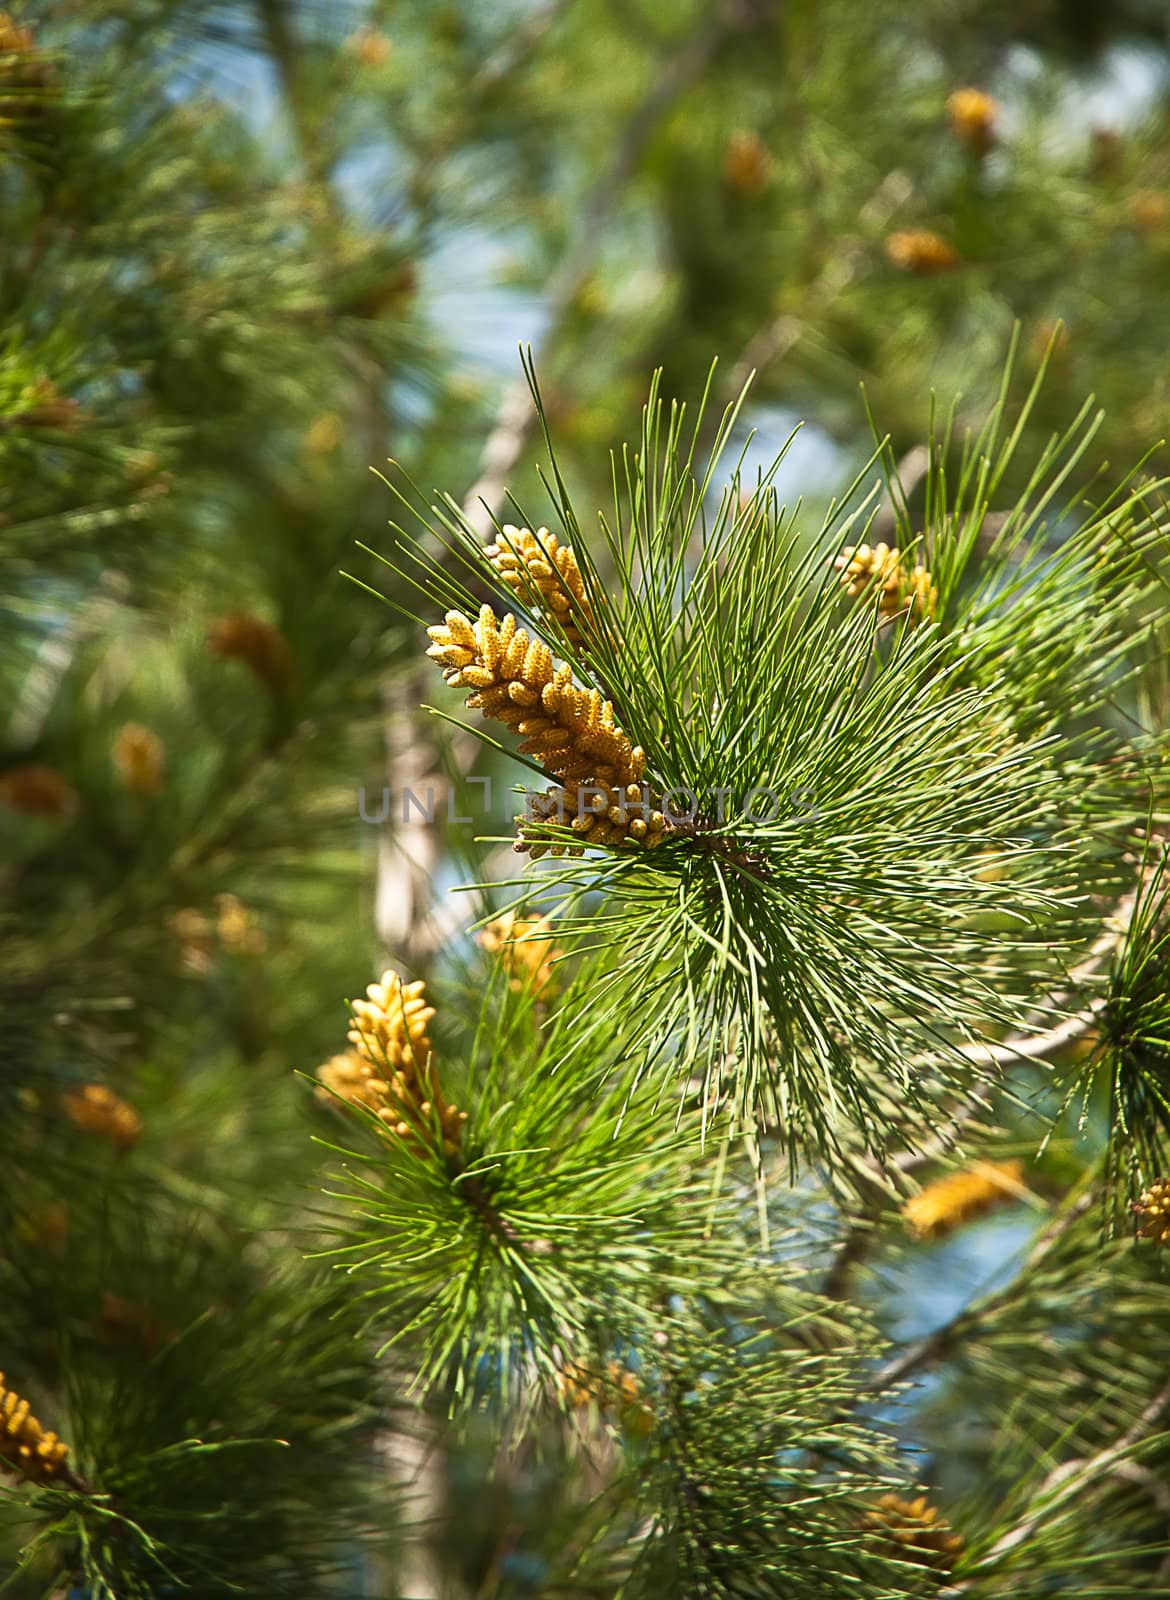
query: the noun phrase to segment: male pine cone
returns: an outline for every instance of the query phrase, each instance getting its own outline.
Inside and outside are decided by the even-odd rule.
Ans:
[[[543,527],[534,532],[507,524],[502,527],[500,540],[486,547],[485,553],[502,581],[522,603],[545,616],[555,618],[570,650],[577,654],[585,646],[585,640],[577,619],[592,623],[592,614],[577,559],[571,547],[559,545],[556,535]]]
[[[448,685],[471,690],[466,703],[521,735],[520,753],[534,757],[561,785],[532,803],[531,817],[517,819],[522,824],[517,849],[531,851],[535,858],[551,847],[523,836],[523,822],[563,821],[588,844],[652,847],[662,840],[666,825],[642,782],[646,756],[616,723],[612,704],[597,689],[579,690],[568,665],[556,665],[551,650],[541,639],[531,639],[510,613],[498,620],[490,606],[483,607],[475,624],[458,611],[447,612],[445,622],[427,629],[432,641],[427,653],[443,667]]]
[[[909,1230],[917,1239],[936,1239],[946,1236],[968,1221],[983,1215],[994,1207],[1019,1197],[1023,1188],[1023,1169],[1021,1161],[1014,1160],[1000,1163],[976,1163],[959,1171],[934,1180],[905,1202],[902,1212]]]
[[[1141,1237],[1159,1245],[1170,1245],[1170,1179],[1160,1179],[1152,1184],[1133,1204],[1132,1209],[1138,1220],[1137,1229]]]
[[[555,960],[558,950],[549,917],[530,918],[518,917],[514,911],[510,911],[488,923],[478,936],[478,942],[485,951],[498,957],[511,989],[518,993],[527,991],[535,998],[540,999],[555,981]]]
[[[5,1386],[4,1375],[0,1372],[0,1464],[36,1484],[47,1484],[67,1476],[67,1470],[64,1465],[69,1448],[53,1433],[44,1429],[39,1421],[33,1416],[28,1402]]]
[[[910,568],[904,551],[880,541],[874,547],[866,543],[845,547],[833,562],[834,568],[841,573],[840,582],[853,600],[876,592],[880,616],[886,620],[905,613],[915,621],[934,617],[938,604],[938,589],[927,569],[919,563]]]
[[[392,968],[384,973],[380,983],[368,985],[365,998],[352,1001],[353,1022],[348,1034],[351,1050],[328,1061],[318,1071],[319,1079],[333,1095],[370,1110],[407,1144],[439,1144],[444,1155],[454,1158],[459,1152],[466,1114],[450,1104],[442,1093],[427,1027],[435,1012],[426,1000],[422,981],[405,984]]]
[[[912,1501],[896,1494],[885,1494],[863,1520],[863,1526],[883,1552],[894,1559],[910,1562],[942,1572],[949,1572],[964,1546],[964,1540],[950,1528],[937,1509],[921,1496]]]

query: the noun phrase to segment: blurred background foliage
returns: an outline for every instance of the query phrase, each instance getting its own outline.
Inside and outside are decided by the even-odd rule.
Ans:
[[[161,1579],[124,1525],[106,1553],[95,1533],[86,1593],[143,1594],[180,1582],[208,1594],[297,1592],[516,1594],[537,1592],[574,1491],[567,1471],[513,1459],[483,1488],[493,1445],[472,1436],[437,1462],[388,1429],[387,1373],[355,1355],[348,1310],[311,1251],[336,1119],[301,1078],[341,1046],[345,1002],[391,957],[424,976],[471,913],[445,889],[498,863],[464,825],[443,828],[445,785],[485,758],[414,710],[422,635],[340,576],[382,581],[355,541],[378,547],[395,503],[371,467],[501,505],[504,482],[537,517],[546,505],[516,344],[532,342],[562,468],[581,505],[610,499],[609,447],[633,436],[651,369],[662,366],[664,393],[698,397],[715,354],[718,401],[756,374],[742,425],[762,462],[807,418],[782,470],[782,496],[823,500],[872,448],[859,384],[912,478],[933,388],[973,417],[994,395],[1017,322],[1022,387],[1053,340],[1052,377],[1028,426],[1035,449],[1089,391],[1108,409],[1091,463],[1107,488],[1170,426],[1170,18],[1155,0],[922,0],[426,0],[59,0],[10,8],[0,25],[0,1096],[7,1131],[0,1180],[0,1360],[121,1489],[121,1515],[160,1518],[179,1562]],[[144,1454],[199,1436],[224,1449],[287,1432],[299,1429],[289,1472],[259,1466],[255,1529],[235,1521],[215,1567],[187,1557],[169,1477]],[[974,1247],[892,1245],[875,1308],[895,1337],[912,1339],[969,1299],[1029,1239],[1036,1217],[1019,1203]],[[988,1466],[987,1417],[1011,1370],[993,1339],[963,1383],[970,1420],[945,1482],[960,1493]],[[395,1496],[369,1490],[377,1462],[427,1484],[426,1559],[397,1557]],[[134,1427],[115,1442],[86,1438],[87,1394],[134,1395]],[[438,828],[400,825],[403,784],[437,787]],[[310,1529],[349,1517],[364,1533],[341,1559],[316,1550]],[[985,127],[958,120],[951,94],[972,85],[995,97]],[[24,1525],[18,1508],[0,1524],[0,1569],[10,1565]],[[199,1514],[215,1515],[220,1457],[200,1477]],[[34,1564],[10,1592],[37,1594],[57,1579]],[[213,1335],[234,1306],[232,1340]]]

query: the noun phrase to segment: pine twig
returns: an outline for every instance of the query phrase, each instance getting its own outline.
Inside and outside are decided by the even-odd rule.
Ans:
[[[886,1164],[873,1157],[854,1160],[853,1171],[875,1191],[875,1203],[851,1224],[822,1284],[822,1292],[832,1298],[844,1298],[853,1268],[864,1260],[875,1237],[884,1197],[891,1192],[889,1177],[909,1178],[956,1147],[962,1134],[987,1107],[982,1087],[969,1094],[952,1112],[948,1121],[929,1140],[901,1152]],[[994,1045],[977,1044],[963,1047],[962,1054],[971,1064],[994,1067],[997,1071],[1019,1062],[1043,1060],[1086,1034],[1102,1011],[1106,1001],[1099,997],[1043,1034],[1016,1034]],[[1068,974],[1068,988],[1050,999],[1040,1016],[1065,1004],[1074,991],[1099,973],[1125,935],[1141,892],[1141,885],[1122,897],[1084,959]],[[928,1064],[928,1057],[915,1065]]]
[[[954,1149],[962,1132],[972,1124],[986,1104],[981,1090],[968,1095],[946,1124],[930,1140],[901,1152],[886,1164],[874,1158],[857,1158],[851,1165],[856,1175],[873,1188],[874,1200],[861,1216],[852,1221],[823,1281],[821,1292],[830,1298],[843,1299],[848,1292],[852,1269],[863,1262],[875,1237],[885,1200],[891,1191],[890,1176],[909,1177]],[[999,1067],[1016,1061],[1045,1059],[1087,1032],[1105,1005],[1102,998],[1042,1035],[1019,1035],[996,1046],[981,1047]]]
[[[1040,1035],[1017,1034],[995,1045],[970,1045],[962,1052],[971,1063],[1000,1069],[1023,1061],[1042,1060],[1090,1031],[1104,1007],[1105,1000],[1098,996],[1087,1006]],[[1126,935],[1145,881],[1144,876],[1141,883],[1118,901],[1086,956],[1068,975],[1067,988],[1050,1000],[1045,1010],[1049,1012],[1063,1006],[1077,990],[1100,973]],[[954,1111],[947,1126],[926,1144],[895,1159],[894,1168],[901,1174],[912,1174],[953,1148],[965,1126],[984,1108],[981,1095],[973,1094]]]
[[[545,4],[535,8],[509,29],[505,42],[481,66],[468,85],[468,95],[473,101],[488,93],[516,72],[519,66],[534,53],[549,32],[569,8],[573,0],[546,0]]]
[[[742,10],[728,5],[708,25],[692,37],[658,75],[649,91],[633,112],[605,170],[584,203],[576,241],[566,253],[548,283],[545,299],[550,324],[540,347],[543,353],[554,346],[571,305],[586,281],[601,248],[608,218],[655,132],[674,105],[703,74],[729,37],[745,25]],[[462,514],[478,538],[488,538],[505,497],[509,480],[535,427],[536,416],[526,378],[519,378],[508,387],[501,400],[494,425],[483,448],[478,473],[463,502]]]
[[[1125,1476],[1117,1470],[1124,1465],[1126,1454],[1136,1446],[1170,1408],[1170,1380],[1167,1380],[1131,1425],[1115,1443],[1091,1457],[1075,1459],[1059,1464],[1043,1480],[1032,1499],[1032,1508],[1026,1516],[995,1543],[980,1562],[980,1568],[986,1569],[999,1559],[1026,1543],[1054,1510],[1075,1497],[1098,1477],[1108,1473]],[[941,1592],[939,1600],[947,1600],[971,1592],[985,1573],[978,1572]]]
[[[856,236],[843,244],[806,289],[801,313],[784,312],[754,334],[731,369],[726,386],[728,399],[738,396],[752,378],[786,357],[799,342],[813,318],[824,313],[854,282],[860,274],[866,257],[865,240]],[[859,212],[859,221],[868,228],[882,229],[913,194],[913,182],[905,172],[895,170],[884,177]]]
[[[928,474],[930,467],[930,450],[925,444],[915,444],[897,462],[894,475],[899,485],[903,503],[907,501]],[[874,517],[867,538],[871,543],[888,538],[896,529],[899,505],[892,496],[887,495]]]
[[[978,1328],[991,1312],[1003,1305],[1010,1297],[1019,1278],[1034,1271],[1051,1249],[1092,1206],[1095,1195],[1090,1191],[1081,1195],[1041,1233],[1029,1252],[1021,1269],[1012,1282],[980,1302],[967,1306],[938,1328],[913,1343],[883,1366],[866,1387],[866,1393],[880,1394],[902,1383],[913,1373],[950,1353],[958,1341]]]
[[[608,218],[652,137],[670,110],[703,73],[730,37],[761,20],[756,12],[742,4],[728,3],[682,47],[655,79],[653,85],[631,115],[605,169],[583,206],[578,236],[549,281],[545,299],[549,314],[548,327],[540,346],[543,353],[555,346],[572,304],[593,267],[605,235]],[[419,964],[434,948],[434,928],[427,914],[428,879],[438,853],[432,825],[419,818],[402,827],[380,853],[377,890],[379,936],[385,944],[400,947],[406,935],[412,963]],[[509,482],[538,420],[525,377],[507,386],[482,451],[477,474],[461,505],[464,520],[478,538],[487,539],[505,499]],[[406,727],[404,701],[413,691],[409,681],[391,696],[391,708],[385,720],[388,778],[392,796],[403,792],[420,763],[419,751],[411,746],[422,736]]]

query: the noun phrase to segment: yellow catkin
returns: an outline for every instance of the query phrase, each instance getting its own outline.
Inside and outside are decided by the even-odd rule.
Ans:
[[[362,66],[374,68],[384,65],[393,53],[393,43],[386,35],[371,27],[364,27],[352,34],[346,41],[346,48]]]
[[[52,1432],[46,1431],[33,1415],[28,1402],[6,1387],[4,1374],[0,1372],[0,1465],[34,1483],[51,1484],[66,1474],[67,1446]]]
[[[165,781],[165,748],[161,739],[154,731],[144,725],[132,722],[124,725],[117,734],[112,749],[112,759],[119,778],[127,789],[142,796],[153,796],[159,793]]]
[[[1014,1160],[1000,1163],[979,1163],[931,1182],[903,1204],[902,1215],[911,1233],[919,1239],[932,1239],[947,1235],[963,1224],[1018,1196],[1023,1185],[1023,1170],[1021,1162]]]
[[[174,912],[168,920],[168,926],[179,946],[182,969],[189,974],[202,977],[211,971],[215,957],[215,935],[213,925],[200,909],[193,907],[184,907]]]
[[[8,11],[0,11],[0,57],[19,56],[27,54],[35,49],[35,36],[29,27],[17,24]]]
[[[1160,1179],[1155,1182],[1133,1203],[1132,1210],[1138,1220],[1137,1227],[1139,1236],[1158,1245],[1170,1245],[1170,1179]]]
[[[518,601],[543,616],[556,618],[569,649],[579,653],[586,643],[577,619],[593,620],[578,562],[571,547],[560,545],[555,534],[543,527],[535,531],[505,523],[499,540],[487,546],[485,553],[501,579],[515,595]]]
[[[332,1104],[335,1096],[379,1114],[387,1105],[391,1091],[386,1080],[378,1076],[370,1062],[352,1050],[334,1055],[317,1069],[316,1076],[324,1086],[316,1091],[317,1097],[323,1104]]]
[[[911,616],[915,618],[933,618],[937,612],[938,602],[938,589],[929,571],[921,565],[917,565],[906,573],[904,583],[905,598]]]
[[[902,565],[899,550],[883,542],[872,546],[867,543],[845,547],[834,561],[834,566],[841,574],[841,583],[852,599],[857,599],[872,588],[878,593],[880,606],[884,614],[894,614],[901,605]]]
[[[106,1085],[89,1084],[63,1094],[61,1098],[62,1107],[66,1115],[79,1129],[105,1138],[125,1150],[132,1148],[141,1136],[143,1124],[140,1114],[129,1104]]]
[[[80,404],[76,399],[60,394],[52,379],[43,378],[35,386],[29,403],[21,409],[16,420],[25,427],[63,431],[73,431],[88,420]]]
[[[572,1364],[556,1374],[556,1384],[558,1392],[567,1406],[575,1410],[582,1409],[600,1396],[602,1386],[600,1376],[579,1364]]]
[[[0,81],[24,89],[44,89],[51,84],[53,77],[52,68],[43,51],[38,48],[34,32],[30,27],[17,23],[7,11],[0,11]],[[36,110],[37,101],[5,101],[2,106],[6,114],[29,114]]]
[[[553,962],[557,949],[549,917],[523,918],[510,911],[487,924],[477,937],[482,949],[499,956],[511,989],[516,992],[528,991],[539,998],[554,981],[555,971]]]
[[[755,199],[764,193],[771,180],[773,168],[772,156],[767,146],[758,134],[749,130],[741,130],[732,134],[725,147],[723,158],[723,176],[725,184],[736,195],[744,199]]]
[[[1160,190],[1147,189],[1136,192],[1127,203],[1131,221],[1141,232],[1151,236],[1164,230],[1170,222],[1170,198]]]
[[[425,984],[420,980],[405,984],[396,972],[387,969],[380,982],[367,987],[366,998],[352,1001],[353,1022],[349,1030],[350,1041],[358,1053],[379,1068],[423,1070],[433,1050],[426,1029],[435,1012],[425,999]]]
[[[581,1410],[592,1404],[616,1416],[624,1432],[634,1437],[644,1437],[652,1430],[654,1419],[653,1407],[645,1397],[638,1376],[615,1359],[608,1362],[604,1374],[574,1362],[557,1374],[557,1388],[565,1404],[572,1409]]]
[[[426,1000],[423,981],[404,983],[396,972],[387,969],[379,983],[368,986],[365,999],[352,1001],[353,1022],[348,1033],[352,1055],[372,1069],[369,1078],[359,1076],[353,1063],[342,1067],[347,1057],[334,1057],[322,1081],[353,1102],[366,1105],[405,1141],[433,1144],[437,1126],[440,1147],[449,1157],[458,1154],[466,1114],[448,1103],[442,1094],[427,1027],[435,1012]]]
[[[239,661],[247,666],[258,679],[275,691],[287,687],[292,675],[292,661],[290,648],[283,634],[272,624],[250,613],[235,612],[214,620],[207,629],[207,644],[211,653],[225,659]]]
[[[606,1399],[609,1406],[616,1414],[624,1433],[644,1438],[652,1429],[654,1420],[653,1408],[644,1395],[641,1383],[636,1375],[616,1360],[611,1360],[607,1365]]]
[[[997,101],[985,92],[972,86],[956,89],[947,99],[947,109],[952,130],[956,137],[974,153],[983,156],[993,147],[996,137],[996,125],[1000,109]]]
[[[909,567],[903,552],[883,542],[845,547],[834,561],[834,567],[841,575],[840,582],[851,598],[858,599],[868,594],[876,595],[880,614],[887,619],[905,612],[915,619],[935,616],[938,603],[938,591],[929,571],[921,565]]]
[[[949,1527],[936,1507],[930,1505],[924,1495],[913,1500],[894,1494],[885,1494],[863,1520],[863,1527],[889,1556],[948,1573],[965,1545],[962,1538]]]
[[[581,690],[573,684],[571,667],[556,664],[548,646],[517,627],[513,614],[497,619],[491,607],[484,605],[475,624],[457,610],[447,613],[445,622],[428,630],[432,643],[427,653],[443,667],[447,684],[470,690],[466,704],[523,736],[519,750],[535,759],[559,784],[544,796],[532,798],[530,818],[523,820],[517,850],[530,850],[534,857],[565,848],[532,841],[523,834],[523,821],[557,822],[569,828],[589,845],[652,847],[661,841],[667,824],[650,802],[641,781],[646,758],[616,723],[612,704],[595,689]]]
[[[238,896],[230,893],[221,893],[216,896],[217,917],[216,922],[216,931],[220,944],[232,953],[252,955],[261,954],[267,949],[267,940],[263,931],[257,927],[252,912]]]
[[[891,263],[901,270],[923,276],[939,275],[953,270],[960,265],[961,259],[956,249],[937,233],[925,229],[900,230],[888,236],[885,242],[885,252]]]
[[[341,443],[343,436],[343,420],[337,412],[329,411],[318,416],[310,425],[305,434],[305,447],[310,456],[319,457],[333,453]]]
[[[38,763],[28,763],[10,769],[0,776],[0,802],[19,815],[55,821],[67,820],[75,814],[79,805],[78,795],[69,783],[54,768]]]

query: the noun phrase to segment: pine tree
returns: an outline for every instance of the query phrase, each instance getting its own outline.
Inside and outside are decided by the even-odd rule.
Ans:
[[[1169,1310],[1170,1028],[1164,421],[1166,34],[1145,8],[787,0],[322,6],[310,0],[79,0],[0,16],[2,736],[0,740],[0,1110],[0,1588],[24,1596],[695,1597],[1109,1596],[1170,1593],[1170,1385],[1155,1337]],[[1119,62],[1145,99],[1092,111]]]

